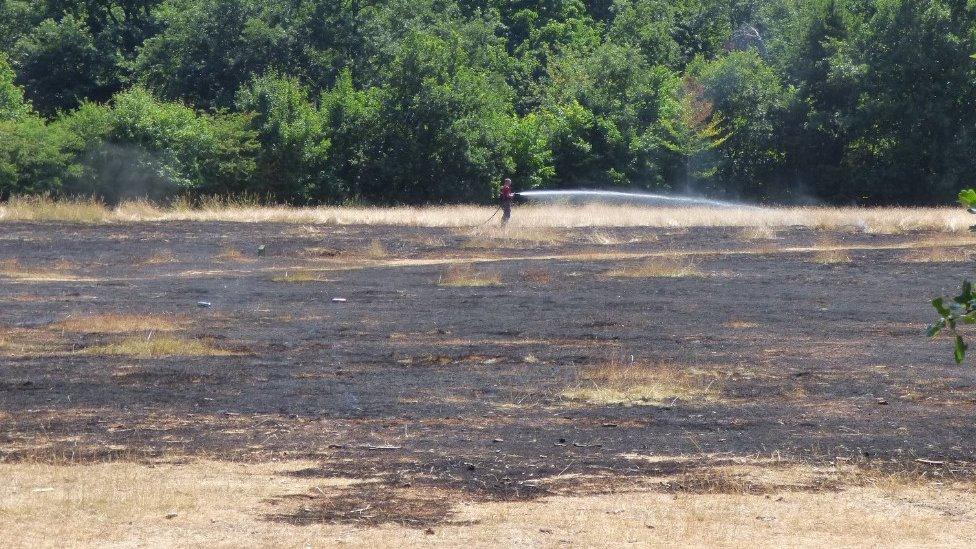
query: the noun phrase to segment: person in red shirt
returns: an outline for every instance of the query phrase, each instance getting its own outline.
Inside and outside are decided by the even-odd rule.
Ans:
[[[502,223],[504,226],[510,219],[512,206],[515,194],[512,189],[512,180],[506,177],[500,191],[500,198],[502,210],[503,210]]]

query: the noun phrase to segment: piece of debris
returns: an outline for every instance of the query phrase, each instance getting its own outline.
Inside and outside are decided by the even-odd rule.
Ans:
[[[257,255],[260,256],[265,256],[266,246],[262,244],[258,246],[257,251]]]
[[[889,404],[887,400],[883,398],[877,398],[876,401],[878,405],[887,405]]]
[[[173,512],[169,513],[164,517],[167,519],[172,519],[177,517],[178,515],[177,513]]]
[[[500,443],[505,441],[501,438],[497,438],[493,439],[494,444],[495,443]]]
[[[341,298],[335,297],[337,298],[332,298],[331,301],[335,303],[343,303],[347,302],[347,299],[345,298]]]
[[[36,488],[31,491],[35,493],[46,492],[53,492],[55,488],[51,487],[43,487],[41,488]]]
[[[944,465],[946,462],[942,460],[934,460],[923,458],[918,458],[914,461],[920,463],[931,465]]]
[[[212,307],[212,303],[207,301],[198,301],[196,306],[203,308],[210,308]]]
[[[428,528],[425,530],[425,534],[428,535],[432,535],[435,533],[433,529],[432,528]]]

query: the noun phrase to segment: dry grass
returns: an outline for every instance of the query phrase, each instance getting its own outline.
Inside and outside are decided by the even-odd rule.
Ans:
[[[519,276],[525,281],[536,284],[549,284],[551,281],[551,275],[548,270],[540,268],[528,268],[530,269],[525,269],[519,272]]]
[[[438,280],[438,285],[452,287],[480,287],[493,286],[502,284],[502,280],[500,274],[496,272],[482,272],[477,270],[472,266],[468,264],[452,265],[442,273]]]
[[[959,248],[952,248],[934,247],[932,248],[921,248],[907,251],[901,258],[902,261],[910,263],[962,263],[972,261],[973,251]]]
[[[746,321],[736,320],[731,320],[723,324],[726,328],[741,330],[751,329],[759,327],[758,323]]]
[[[113,313],[72,316],[56,323],[54,327],[68,332],[89,333],[121,333],[144,332],[169,332],[179,330],[181,326],[178,318],[155,315],[140,315]]]
[[[748,241],[761,240],[771,240],[777,238],[776,233],[773,229],[768,226],[762,225],[758,225],[754,227],[747,227],[740,230],[739,234],[740,238]]]
[[[461,246],[465,248],[486,249],[522,249],[534,247],[555,246],[569,241],[570,237],[566,232],[548,227],[530,227],[507,225],[502,227],[494,226],[480,227],[464,232],[469,237]]]
[[[577,206],[551,205],[524,205],[516,209],[511,223],[503,230],[493,226],[489,230],[517,232],[520,228],[591,227],[651,227],[674,228],[699,227],[765,227],[771,229],[800,226],[818,229],[847,230],[880,234],[895,234],[919,230],[964,233],[970,224],[970,216],[959,207],[925,208],[870,208],[790,207],[756,208],[660,207],[596,204]],[[33,198],[16,198],[0,206],[0,221],[72,221],[94,223],[144,221],[199,221],[280,222],[307,225],[377,225],[445,227],[481,227],[496,208],[484,206],[384,207],[321,207],[303,208],[259,206],[255,200],[212,199],[200,201],[195,205],[185,202],[167,209],[142,202],[126,203],[110,209],[95,201],[56,201]]]
[[[231,547],[254,546],[345,546],[362,548],[432,546],[469,547],[511,546],[652,547],[853,547],[869,545],[891,547],[967,547],[976,536],[976,521],[969,520],[976,509],[976,495],[965,486],[932,484],[916,478],[876,476],[863,481],[832,468],[817,470],[801,466],[732,465],[711,470],[711,490],[671,493],[654,485],[630,486],[623,483],[609,493],[598,495],[557,495],[533,502],[456,503],[451,522],[426,530],[396,525],[369,528],[321,522],[300,526],[265,519],[266,515],[286,511],[267,502],[286,494],[335,494],[358,482],[348,479],[307,478],[288,473],[317,466],[311,462],[243,463],[192,461],[188,463],[61,465],[29,463],[0,463],[0,527],[6,547],[183,546]],[[821,492],[792,490],[824,477],[851,480],[839,490]],[[646,456],[657,462],[680,462],[684,456]],[[753,494],[741,487],[764,486],[764,494]]]
[[[146,266],[150,266],[174,263],[178,262],[178,259],[174,253],[170,250],[160,250],[155,252],[140,264]]]
[[[563,398],[597,404],[654,405],[670,405],[679,400],[713,400],[721,397],[721,383],[716,375],[704,373],[693,369],[660,362],[610,360],[604,363],[582,368],[576,386],[563,392]]]
[[[690,258],[678,255],[664,255],[649,258],[639,263],[619,267],[605,272],[606,276],[617,278],[670,278],[701,277],[705,275]]]
[[[110,222],[113,218],[113,212],[103,204],[95,200],[85,199],[69,200],[65,199],[56,200],[46,197],[18,197],[10,197],[8,202],[0,207],[0,221],[53,221],[91,224]]]
[[[847,264],[852,262],[852,257],[849,250],[844,249],[824,249],[813,253],[809,260],[815,263],[824,265],[843,264]]]
[[[240,250],[235,248],[225,248],[220,251],[216,257],[219,261],[240,262],[245,262],[251,259]]]
[[[101,356],[127,356],[139,358],[154,358],[170,356],[228,356],[236,353],[215,347],[208,341],[165,336],[163,337],[130,337],[118,342],[89,347],[82,350],[81,354]]]
[[[11,358],[28,358],[49,356],[64,352],[68,349],[67,342],[54,331],[42,329],[20,328],[0,326],[0,356]]]
[[[363,258],[376,260],[383,259],[389,256],[391,254],[379,239],[373,239],[362,251],[361,255]]]
[[[283,274],[272,276],[270,281],[281,283],[299,283],[322,282],[328,282],[331,280],[319,272],[314,271],[307,269],[296,269],[283,272]]]
[[[54,282],[59,281],[69,281],[78,280],[80,278],[70,272],[75,266],[67,261],[58,261],[49,266],[44,267],[36,266],[25,266],[15,259],[9,259],[0,261],[0,276],[19,280],[43,282],[48,281]]]

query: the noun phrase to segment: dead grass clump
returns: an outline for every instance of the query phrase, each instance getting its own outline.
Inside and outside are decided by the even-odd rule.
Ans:
[[[777,238],[775,231],[767,225],[760,225],[753,227],[747,227],[740,230],[739,234],[740,238],[750,241],[757,240],[771,240]]]
[[[538,284],[549,284],[551,281],[551,275],[549,271],[541,268],[531,268],[520,271],[519,275],[525,281]]]
[[[235,262],[244,262],[250,260],[242,251],[236,248],[223,248],[217,256],[217,260]]]
[[[901,260],[908,263],[957,263],[968,262],[972,260],[972,251],[961,248],[955,248],[938,247],[934,248],[922,248],[910,250],[903,255]]]
[[[78,277],[69,271],[75,267],[69,262],[62,260],[56,262],[49,267],[27,266],[22,264],[16,259],[0,260],[0,276],[21,280],[44,281],[62,281],[77,280]]]
[[[50,330],[8,327],[0,326],[0,356],[15,358],[26,358],[41,357],[59,353],[67,350],[67,342],[56,333]]]
[[[53,221],[77,223],[100,223],[110,221],[112,212],[102,203],[94,199],[60,199],[56,200],[45,196],[13,196],[0,210],[0,220],[11,221]]]
[[[390,255],[387,249],[379,239],[373,239],[362,251],[362,257],[369,259],[384,259]]]
[[[121,333],[144,332],[166,332],[179,330],[180,326],[176,318],[156,315],[139,315],[112,313],[84,315],[70,317],[58,322],[53,326],[68,332],[89,333]]]
[[[810,260],[815,263],[825,265],[852,263],[852,258],[849,250],[841,249],[825,249],[814,252]]]
[[[148,338],[142,337],[131,337],[118,342],[89,347],[81,351],[81,354],[101,356],[127,356],[139,358],[155,358],[169,356],[228,356],[236,353],[217,348],[207,341],[198,339],[187,339],[175,337]]]
[[[701,277],[705,275],[691,259],[674,254],[648,258],[642,262],[616,268],[605,272],[606,276],[617,278],[670,278]]]
[[[465,264],[460,265],[455,265],[450,267],[442,273],[438,280],[438,285],[442,286],[457,287],[480,287],[493,286],[502,284],[502,280],[500,274],[496,272],[482,272],[475,270],[473,266]]]
[[[756,328],[760,325],[758,323],[746,321],[738,320],[731,320],[723,324],[726,328],[735,329],[751,329]]]
[[[470,238],[461,245],[465,248],[492,249],[520,249],[534,247],[554,246],[569,241],[569,236],[564,232],[554,228],[542,227],[506,226],[502,227],[492,227],[478,228],[467,232]]]
[[[717,399],[722,395],[718,377],[664,362],[630,362],[612,360],[607,362],[583,368],[580,373],[577,386],[561,393],[567,399],[599,404],[650,405],[669,405],[679,400]]]
[[[326,277],[322,273],[306,269],[295,269],[297,270],[285,271],[283,274],[272,276],[270,281],[281,283],[298,283],[321,282],[326,282],[331,281]]]
[[[153,253],[152,255],[142,262],[142,265],[147,266],[167,264],[177,262],[178,260],[175,254],[170,250],[161,250]]]

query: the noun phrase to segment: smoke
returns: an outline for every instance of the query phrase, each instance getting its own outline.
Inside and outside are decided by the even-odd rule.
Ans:
[[[170,152],[153,153],[139,146],[104,142],[87,152],[81,159],[82,167],[81,172],[69,187],[69,191],[73,194],[98,197],[109,204],[116,204],[125,200],[146,199],[153,201],[163,201],[172,197],[179,191],[181,178],[179,163]]]

